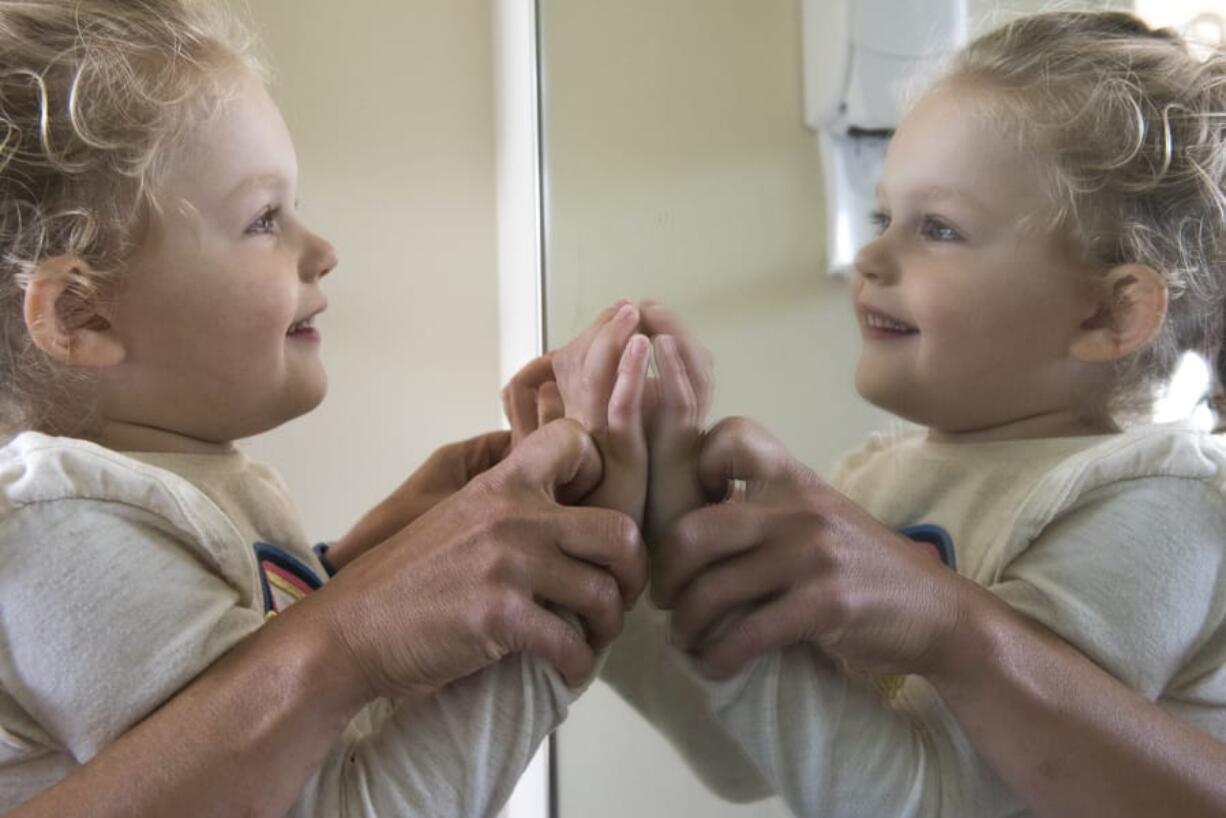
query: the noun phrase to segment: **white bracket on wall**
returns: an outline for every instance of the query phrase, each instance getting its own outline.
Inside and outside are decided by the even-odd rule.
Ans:
[[[908,87],[928,64],[964,45],[967,35],[967,0],[802,0],[805,122],[817,132],[825,179],[827,215],[827,269],[832,275],[850,272],[856,251],[871,239],[873,226],[869,217],[875,203],[874,191],[891,134],[900,120]]]

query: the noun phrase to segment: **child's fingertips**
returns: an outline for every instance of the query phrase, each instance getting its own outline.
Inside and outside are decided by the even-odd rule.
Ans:
[[[638,374],[640,370],[645,371],[648,361],[648,353],[650,349],[650,342],[644,335],[636,334],[629,340],[619,368],[619,374]]]
[[[619,326],[632,325],[637,326],[639,318],[638,309],[631,303],[626,303],[619,308],[615,316],[614,320]]]

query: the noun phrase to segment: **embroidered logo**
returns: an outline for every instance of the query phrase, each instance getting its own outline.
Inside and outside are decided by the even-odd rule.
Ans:
[[[254,546],[259,568],[266,616],[282,612],[291,605],[321,587],[322,582],[313,570],[299,559],[283,549],[261,541]]]

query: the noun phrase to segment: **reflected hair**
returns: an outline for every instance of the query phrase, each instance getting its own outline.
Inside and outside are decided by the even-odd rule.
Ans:
[[[158,208],[155,185],[188,132],[233,93],[244,70],[264,76],[245,27],[218,4],[207,0],[0,0],[0,429],[8,433],[30,428],[58,434],[77,434],[91,422],[93,398],[83,379],[42,352],[31,340],[23,316],[24,291],[41,262],[63,256],[81,258],[94,274],[68,271],[69,291],[103,297],[114,291],[125,264]]]
[[[955,57],[939,84],[979,90],[988,114],[1017,137],[1021,150],[1040,159],[1055,207],[1053,229],[1063,229],[1091,265],[1103,271],[1121,263],[1141,263],[1160,273],[1171,295],[1167,318],[1153,342],[1118,364],[1117,388],[1106,410],[1115,420],[1148,416],[1156,389],[1169,380],[1183,352],[1195,351],[1216,364],[1219,384],[1226,379],[1223,333],[1226,320],[1226,193],[1223,188],[1226,161],[1226,58],[1219,48],[1199,55],[1172,29],[1154,29],[1127,13],[1063,11],[1020,17],[976,39]]]

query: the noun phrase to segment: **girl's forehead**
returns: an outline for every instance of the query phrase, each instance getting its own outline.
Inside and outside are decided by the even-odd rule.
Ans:
[[[184,144],[175,150],[167,167],[164,184],[170,191],[193,201],[220,203],[242,189],[252,187],[252,180],[283,179],[287,183],[295,183],[297,175],[296,156],[292,140],[280,112],[261,82],[254,79],[243,83],[209,116],[203,120]]]
[[[992,108],[983,104],[978,91],[968,91],[955,86],[938,88],[921,98],[904,118],[890,144],[881,179],[881,193],[888,198],[919,195],[949,198],[955,195],[968,200],[971,205],[991,209],[1031,209],[1049,201],[1045,187],[1041,156],[1025,150],[1016,132],[1011,133],[1007,123],[993,118]]]

